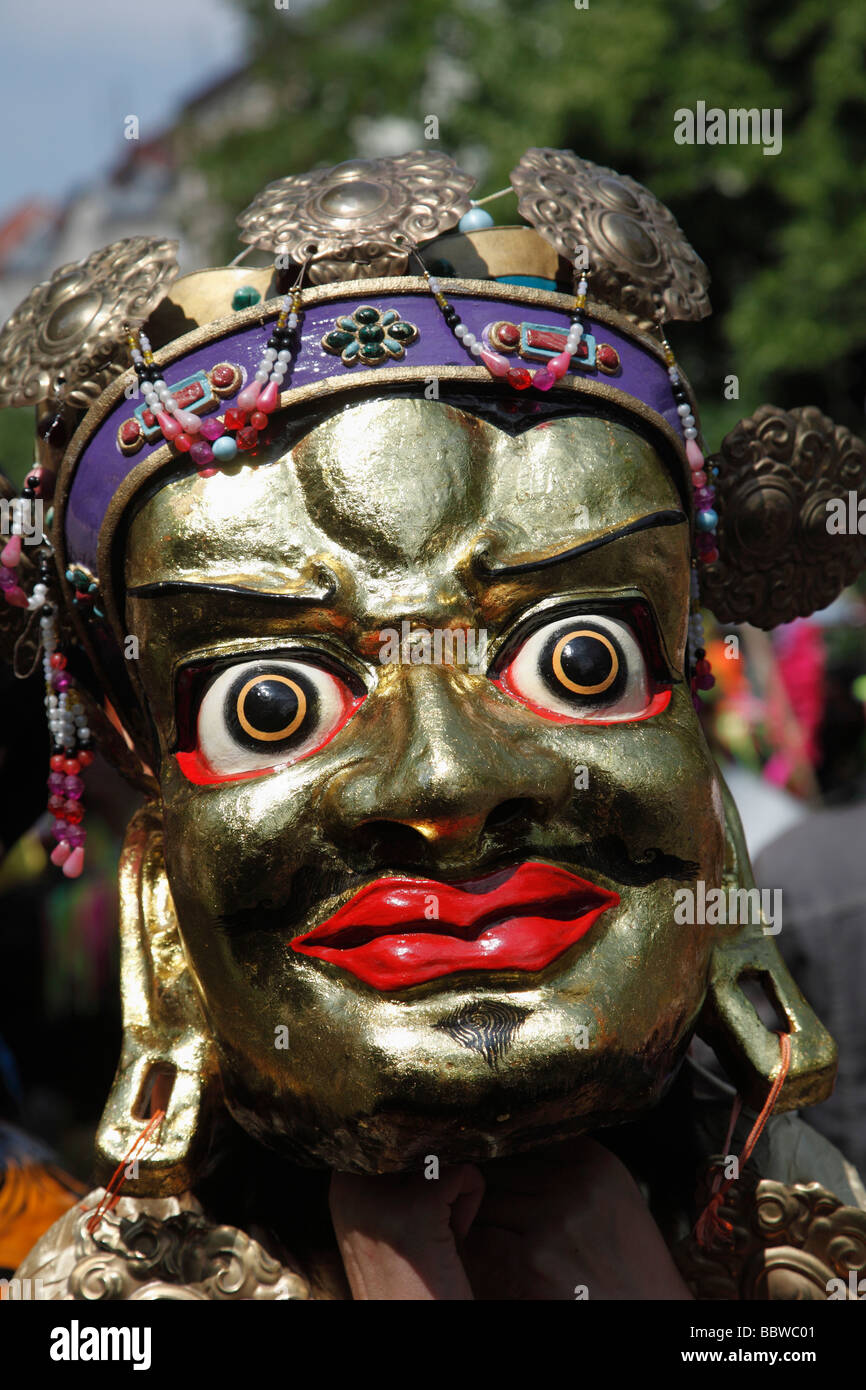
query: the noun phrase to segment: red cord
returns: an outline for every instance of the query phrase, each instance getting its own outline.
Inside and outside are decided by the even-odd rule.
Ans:
[[[104,1215],[115,1207],[120,1198],[120,1190],[126,1180],[126,1166],[146,1143],[159,1126],[165,1115],[165,1110],[157,1110],[151,1118],[146,1127],[136,1139],[115,1170],[105,1190],[103,1197],[86,1225],[87,1232],[92,1235],[100,1223]]]
[[[694,1235],[699,1245],[707,1249],[715,1244],[733,1244],[733,1224],[722,1217],[720,1211],[722,1201],[736,1179],[730,1178],[722,1180],[718,1171],[713,1180],[713,1194],[695,1223]],[[737,1164],[738,1175],[750,1157],[770,1117],[788,1073],[791,1059],[791,1038],[789,1033],[779,1033],[781,1057],[780,1067],[764,1105],[747,1138]],[[735,1099],[725,1143],[726,1153],[730,1143],[734,1127],[742,1103],[739,1094]]]

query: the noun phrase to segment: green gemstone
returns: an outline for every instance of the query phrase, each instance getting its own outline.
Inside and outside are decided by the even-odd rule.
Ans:
[[[358,337],[361,342],[366,344],[377,343],[381,342],[384,335],[383,329],[378,326],[366,326],[359,329]]]
[[[386,354],[384,348],[378,344],[369,344],[361,347],[360,352],[361,357],[366,361],[379,361],[385,358]]]
[[[371,324],[378,323],[380,316],[380,312],[376,309],[370,306],[357,308],[354,312],[354,317],[357,323],[364,324]]]
[[[239,310],[256,305],[261,299],[261,294],[254,286],[246,285],[240,287],[234,292],[232,300],[232,310]]]
[[[417,331],[413,325],[403,321],[399,321],[391,327],[390,333],[393,337],[404,342],[412,341],[416,335]]]
[[[330,350],[341,353],[347,346],[350,342],[354,341],[354,334],[349,332],[334,330],[325,335],[323,341],[323,345]]]

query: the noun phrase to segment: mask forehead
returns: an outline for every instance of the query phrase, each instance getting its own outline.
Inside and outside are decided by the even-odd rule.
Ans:
[[[622,424],[590,416],[546,419],[516,434],[448,404],[415,400],[371,401],[337,414],[311,430],[295,447],[270,466],[240,466],[207,479],[190,476],[170,482],[140,508],[128,541],[126,586],[201,579],[275,590],[289,589],[317,562],[333,562],[371,615],[385,592],[401,606],[413,606],[426,593],[433,603],[456,584],[461,565],[481,545],[501,566],[557,556],[658,511],[680,509],[676,488],[652,446]],[[600,573],[612,563],[598,550],[591,568]]]

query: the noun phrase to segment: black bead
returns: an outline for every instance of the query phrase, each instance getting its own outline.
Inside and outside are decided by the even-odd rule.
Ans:
[[[459,325],[461,321],[459,316],[451,306],[446,306],[442,311],[445,322],[452,331]]]

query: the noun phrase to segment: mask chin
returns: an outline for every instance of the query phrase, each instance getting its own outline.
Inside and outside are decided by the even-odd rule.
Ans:
[[[789,1033],[791,1041],[791,1064],[775,1105],[776,1112],[790,1110],[825,1101],[833,1091],[838,1060],[836,1043],[806,1001],[786,967],[774,939],[782,923],[769,923],[761,914],[761,922],[751,921],[714,946],[710,962],[707,992],[696,1030],[699,1036],[712,1047],[749,1107],[761,1109],[780,1069],[779,1030]],[[740,820],[733,798],[721,777],[726,823],[726,855],[723,889],[756,889]],[[770,1011],[780,1019],[777,1030],[764,1024],[750,996],[756,989],[765,995]]]

